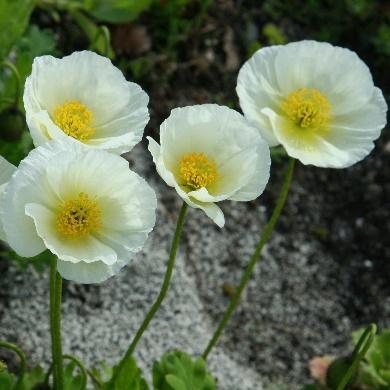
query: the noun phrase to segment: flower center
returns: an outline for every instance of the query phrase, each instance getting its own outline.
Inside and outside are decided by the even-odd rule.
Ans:
[[[202,187],[206,187],[214,182],[218,176],[217,171],[216,163],[212,160],[208,159],[203,153],[191,153],[183,156],[180,162],[180,175],[183,185],[191,188],[192,189],[196,190]]]
[[[69,101],[55,108],[54,113],[54,122],[59,127],[68,135],[78,140],[83,141],[87,140],[90,136],[94,134],[95,130],[91,125],[93,118],[92,112],[82,103],[78,101]]]
[[[308,128],[317,129],[323,127],[330,119],[330,105],[326,97],[323,95],[316,89],[301,88],[289,94],[282,104],[282,109],[292,121],[302,128]]]
[[[77,197],[68,200],[64,202],[62,208],[58,214],[56,221],[57,228],[61,235],[72,239],[85,236],[91,232],[100,229],[101,225],[101,209],[97,201],[89,198],[87,194],[80,192]]]

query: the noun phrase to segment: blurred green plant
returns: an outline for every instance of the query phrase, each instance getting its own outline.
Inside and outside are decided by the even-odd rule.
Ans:
[[[102,390],[149,390],[149,388],[146,381],[143,377],[142,372],[138,367],[135,358],[132,358],[126,361],[126,364],[120,372],[116,379],[114,384],[107,380],[102,386]],[[94,374],[97,379],[102,383],[106,377],[111,378],[116,368],[110,369],[107,365],[103,364],[103,371],[102,373],[97,370],[94,370]]]
[[[312,384],[303,386],[302,390],[342,390],[346,389],[363,390],[386,390],[390,389],[390,329],[383,330],[381,334],[376,335],[376,326],[373,324],[367,328],[358,330],[352,334],[352,338],[355,348],[352,354],[337,358],[332,361],[324,373],[324,378],[317,378],[321,383]]]
[[[18,266],[22,270],[27,270],[31,266],[36,271],[40,273],[44,271],[49,264],[54,255],[49,251],[47,250],[40,254],[34,257],[30,258],[26,258],[18,256],[14,251],[8,250],[0,251],[0,259],[5,259],[14,261]]]
[[[9,52],[14,44],[23,32],[27,26],[30,16],[35,4],[35,0],[2,0],[0,3],[0,40],[1,44],[0,49],[0,59],[4,58]]]
[[[365,386],[369,389],[381,390],[390,389],[390,329],[386,329],[380,334],[375,337],[371,346],[368,350],[365,358],[361,365],[358,378],[358,383]],[[364,330],[361,329],[353,333],[352,338],[355,345],[357,344]]]
[[[194,361],[189,355],[184,352],[179,351],[175,351],[164,354],[160,361],[155,363],[153,367],[153,384],[155,390],[215,390],[216,388],[215,380],[208,371],[204,360],[200,357]]]

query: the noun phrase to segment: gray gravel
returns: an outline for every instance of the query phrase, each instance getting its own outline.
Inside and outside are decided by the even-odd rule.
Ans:
[[[389,249],[384,238],[389,233],[388,202],[384,204],[389,188],[377,183],[383,180],[369,173],[382,167],[390,157],[381,145],[381,151],[365,162],[347,171],[335,171],[298,167],[286,210],[263,255],[261,264],[257,267],[242,301],[219,345],[210,356],[210,366],[222,390],[259,390],[270,387],[269,382],[278,383],[273,389],[296,389],[308,379],[307,362],[314,355],[341,353],[350,347],[350,331],[373,321],[390,328]],[[271,211],[285,165],[275,164],[271,183],[265,195],[255,202],[247,203],[228,202],[222,205],[226,218],[226,227],[220,231],[200,210],[189,210],[173,279],[167,298],[141,342],[136,355],[149,380],[149,372],[153,359],[176,347],[193,354],[201,354],[229,301],[223,285],[236,286]],[[167,188],[155,174],[149,157],[141,144],[128,155],[134,170],[148,178],[149,183],[155,188],[159,198],[158,223],[144,250],[135,261],[116,277],[100,285],[87,286],[66,282],[63,303],[63,349],[80,357],[90,366],[103,361],[113,365],[123,352],[157,294],[163,277],[171,238],[181,202],[172,189]],[[19,343],[28,353],[31,364],[50,360],[50,349],[48,326],[48,274],[40,275],[31,270],[23,273],[12,263],[0,264],[1,275],[0,294],[0,338]],[[374,205],[378,204],[382,213],[377,214]]]

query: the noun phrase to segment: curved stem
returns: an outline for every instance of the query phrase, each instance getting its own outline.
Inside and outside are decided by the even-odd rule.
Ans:
[[[102,388],[103,387],[103,383],[102,382],[91,370],[87,369],[87,373],[95,384],[96,384],[98,388]]]
[[[93,47],[97,44],[100,37],[103,37],[104,43],[104,47],[103,54],[107,57],[109,57],[110,44],[110,40],[111,38],[109,29],[104,25],[100,26],[99,27],[93,41],[91,45]]]
[[[50,376],[52,373],[53,371],[53,375],[54,377],[53,365],[53,361],[50,365],[48,370],[45,376],[45,378],[43,382],[42,381],[44,389],[49,388],[49,382]]]
[[[15,107],[19,106],[18,105],[20,92],[21,90],[21,84],[22,84],[20,75],[18,70],[13,63],[12,63],[8,61],[3,61],[2,63],[1,61],[1,66],[8,68],[11,71],[15,81],[15,97],[13,102]]]
[[[22,383],[24,375],[25,375],[26,369],[27,366],[25,353],[20,349],[17,345],[3,341],[0,341],[0,347],[5,348],[11,350],[17,354],[19,356],[20,360],[20,368],[19,375],[17,383],[15,387],[16,388]]]
[[[63,355],[63,359],[67,359],[73,362],[77,365],[80,370],[80,372],[82,377],[82,381],[80,385],[80,389],[82,390],[86,389],[87,383],[87,371],[85,367],[81,361],[75,357],[71,355]]]
[[[366,328],[359,340],[356,346],[353,354],[354,358],[351,365],[337,387],[337,390],[344,390],[355,373],[361,360],[362,360],[367,352],[373,341],[377,330],[376,324],[372,324]]]
[[[123,368],[131,357],[138,343],[149,324],[158,310],[165,297],[168,290],[174,267],[177,249],[179,244],[181,233],[183,228],[186,211],[188,207],[186,203],[183,203],[179,216],[173,240],[170,252],[167,268],[159,295],[146,316],[142,324],[138,330],[125,355],[116,368],[110,381],[111,386],[115,383],[116,379]]]
[[[61,332],[61,311],[62,289],[62,278],[57,271],[57,260],[52,258],[50,270],[50,312],[51,332],[52,346],[53,366],[54,386],[56,390],[63,390],[63,360],[62,355]]]
[[[257,246],[245,271],[226,311],[220,323],[208,345],[202,355],[202,357],[206,360],[210,352],[217,342],[225,327],[229,321],[240,299],[241,295],[247,284],[250,278],[254,268],[259,258],[263,248],[269,238],[285,204],[292,178],[293,171],[295,163],[295,159],[290,158],[289,163],[282,187],[281,191],[271,217],[265,228],[264,232]]]

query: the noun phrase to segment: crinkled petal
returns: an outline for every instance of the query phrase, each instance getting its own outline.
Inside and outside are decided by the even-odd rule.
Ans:
[[[6,186],[11,177],[16,170],[16,167],[10,163],[5,159],[1,156],[0,157],[0,211],[3,206],[3,194]],[[2,222],[0,217],[0,240],[6,240],[6,236],[3,227]]]
[[[135,83],[127,82],[122,73],[113,65],[109,59],[88,51],[74,53],[61,59],[50,56],[37,57],[34,61],[31,75],[27,78],[25,86],[24,99],[27,121],[36,146],[51,139],[56,139],[60,137],[58,132],[63,133],[53,122],[53,113],[56,107],[70,101],[81,101],[92,113],[94,118],[92,126],[95,130],[94,134],[83,143],[93,148],[106,149],[116,153],[122,153],[130,150],[141,140],[145,126],[149,120],[149,115],[147,107],[149,100],[148,95]],[[36,114],[40,112],[45,112],[46,116]],[[47,117],[51,123],[50,127],[47,122]],[[66,135],[66,139],[72,139]]]
[[[10,180],[4,192],[3,205],[1,209],[1,217],[6,236],[6,241],[18,255],[26,257],[33,257],[45,250],[45,246],[42,240],[38,235],[32,219],[25,214],[25,204],[30,203],[38,203],[49,207],[58,200],[47,182],[44,174],[46,167],[47,161],[51,159],[55,151],[54,145],[50,143],[47,146],[35,149],[30,152],[29,156],[20,163],[19,167]]]
[[[268,107],[277,111],[282,98],[275,70],[275,59],[281,46],[272,46],[258,50],[242,67],[239,72],[236,90],[239,97],[241,107],[246,117],[252,125],[256,126],[261,134],[270,146],[277,146],[278,142],[273,133],[268,118],[262,111],[264,107]]]
[[[71,262],[76,263],[80,261],[90,263],[88,262],[102,261],[108,265],[114,264],[117,260],[116,252],[109,247],[103,244],[91,234],[87,236],[76,239],[68,239],[61,236],[56,227],[56,215],[48,209],[38,204],[27,204],[25,208],[26,210],[26,215],[30,216],[34,221],[38,235],[42,238],[47,248],[60,259]]]
[[[119,261],[110,266],[101,261],[98,261],[90,263],[83,262],[73,263],[68,261],[58,260],[58,271],[64,279],[70,280],[79,283],[87,284],[100,283],[117,274],[130,261],[131,257],[129,256],[126,261]],[[129,254],[133,257],[133,252]]]

